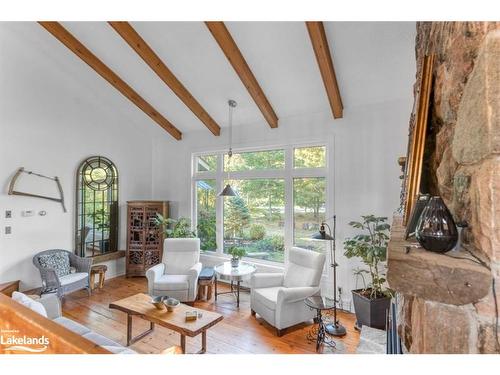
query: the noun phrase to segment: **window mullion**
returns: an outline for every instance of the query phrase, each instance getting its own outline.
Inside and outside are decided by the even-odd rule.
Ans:
[[[223,210],[224,198],[220,198],[216,195],[216,240],[217,246],[216,253],[222,255],[223,253]],[[222,190],[224,186],[224,172],[223,168],[224,154],[218,154],[217,160],[216,179],[216,194]]]
[[[285,224],[284,231],[285,249],[289,249],[293,246],[294,228],[294,219],[293,214],[294,209],[293,204],[293,180],[292,176],[293,164],[293,147],[286,147],[285,150]],[[285,262],[287,261],[286,256],[287,252],[285,252]]]

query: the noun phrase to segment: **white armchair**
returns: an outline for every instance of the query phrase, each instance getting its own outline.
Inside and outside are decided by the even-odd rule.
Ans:
[[[251,311],[252,315],[258,314],[266,321],[277,329],[277,333],[280,337],[286,328],[314,318],[316,313],[304,304],[304,300],[308,297],[320,294],[320,283],[326,255],[295,247],[289,250],[284,273],[257,273],[252,275],[251,282]]]
[[[202,268],[200,261],[200,240],[197,238],[170,238],[164,240],[163,258],[161,263],[147,270],[146,275],[148,282],[148,293],[153,296],[167,296],[175,298],[183,302],[191,302],[195,301],[197,295],[198,277]]]

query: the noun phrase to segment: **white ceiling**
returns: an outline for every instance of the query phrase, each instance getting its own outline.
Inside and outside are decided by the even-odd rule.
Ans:
[[[346,109],[399,99],[408,96],[415,64],[414,51],[415,22],[325,22],[325,27],[333,58],[343,102]],[[226,24],[279,118],[330,111],[328,101],[304,22],[228,22]],[[239,103],[234,117],[235,125],[254,124],[269,127],[260,112],[203,22],[132,22],[133,26],[221,127],[227,126],[227,101],[230,97]],[[203,129],[208,130],[106,22],[62,22],[66,28],[181,131],[186,132]],[[81,64],[83,69],[90,69],[81,61],[73,56],[61,43],[57,42],[52,58],[63,64]],[[135,106],[127,101],[122,101],[121,105]],[[95,72],[92,79],[103,80]],[[43,28],[39,27],[39,33],[47,33]],[[82,79],[90,79],[85,73]],[[119,92],[113,89],[115,94],[121,96]]]

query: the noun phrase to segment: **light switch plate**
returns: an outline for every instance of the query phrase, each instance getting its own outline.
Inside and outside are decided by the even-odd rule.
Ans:
[[[6,226],[5,229],[5,235],[11,235],[12,233],[12,227],[10,226]]]
[[[10,210],[6,210],[5,213],[5,218],[8,219],[12,218],[12,211]]]

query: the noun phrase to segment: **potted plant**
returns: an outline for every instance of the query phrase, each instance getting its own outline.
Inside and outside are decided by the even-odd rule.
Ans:
[[[166,238],[191,238],[196,237],[195,232],[191,230],[191,224],[189,219],[182,217],[176,220],[171,218],[164,218],[161,214],[157,214],[155,221],[156,225],[161,226],[163,229]]]
[[[228,254],[232,255],[231,262],[232,267],[238,267],[241,258],[246,255],[246,252],[244,248],[233,246],[228,249]]]
[[[385,275],[382,264],[386,259],[390,225],[386,223],[387,217],[377,217],[373,215],[362,216],[362,222],[350,222],[349,225],[364,232],[344,241],[344,255],[348,258],[359,257],[369,269],[356,270],[356,274],[364,279],[363,274],[369,274],[371,281],[368,285],[365,283],[364,288],[353,290],[353,302],[357,319],[356,327],[360,329],[363,324],[374,328],[385,329],[387,311],[390,306],[390,302],[392,297],[392,291],[385,287]]]

